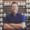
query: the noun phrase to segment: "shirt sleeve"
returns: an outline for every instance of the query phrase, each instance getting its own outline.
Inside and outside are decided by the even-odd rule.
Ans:
[[[23,14],[21,17],[21,22],[25,22],[25,18]]]
[[[7,15],[4,21],[4,23],[8,23],[7,24],[9,23],[8,17]]]

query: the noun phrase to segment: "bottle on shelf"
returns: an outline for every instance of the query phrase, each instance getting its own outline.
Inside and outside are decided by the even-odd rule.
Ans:
[[[6,17],[6,13],[4,13],[4,17]]]
[[[5,1],[4,6],[7,6],[6,2]]]
[[[9,2],[7,2],[7,6],[9,6]]]
[[[2,27],[0,27],[0,30],[2,30]]]
[[[30,13],[29,16],[30,18]]]
[[[18,2],[18,6],[20,6],[20,2]]]
[[[0,20],[1,22],[1,17]]]
[[[1,22],[0,25],[1,27]]]
[[[23,12],[22,15],[24,15]]]
[[[3,21],[3,18],[0,18],[0,21]]]
[[[2,0],[0,0],[0,1],[4,1]]]
[[[30,13],[30,8],[29,11]]]
[[[1,26],[3,26],[3,22],[1,22]]]
[[[26,5],[25,1],[23,5],[25,6]]]
[[[1,12],[0,17],[3,17],[3,14]]]
[[[23,16],[23,13],[22,14]]]
[[[27,1],[29,0],[25,0]]]
[[[1,9],[1,12],[3,12],[3,9]]]
[[[26,12],[30,12],[30,9],[27,9]]]
[[[26,8],[29,8],[29,5],[27,3]]]
[[[0,4],[4,3],[3,2],[3,0],[0,0]]]
[[[0,8],[3,8],[3,5],[1,3]]]
[[[21,6],[23,6],[23,2],[21,2]]]
[[[10,2],[10,7],[12,3],[13,2]]]
[[[26,15],[24,14],[22,13],[22,15]]]
[[[3,21],[3,18],[1,18],[1,21]]]
[[[29,7],[30,9],[30,5],[29,3]]]
[[[26,0],[26,3],[29,3],[29,0]]]
[[[25,17],[27,17],[27,14],[25,12]]]
[[[1,13],[1,8],[0,11]]]
[[[29,13],[27,13],[27,17],[29,17]]]
[[[21,2],[21,6],[25,6],[27,4],[25,2]]]
[[[27,8],[26,12],[29,12]]]
[[[30,2],[30,0],[29,0],[29,4]]]

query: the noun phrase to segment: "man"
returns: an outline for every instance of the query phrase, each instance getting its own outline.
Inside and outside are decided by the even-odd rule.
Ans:
[[[13,2],[11,6],[12,8],[12,13],[11,13],[8,15],[6,17],[4,21],[4,29],[16,30],[23,30],[23,29],[25,26],[25,20],[24,15],[23,15],[19,13],[18,12],[18,4],[15,2]]]

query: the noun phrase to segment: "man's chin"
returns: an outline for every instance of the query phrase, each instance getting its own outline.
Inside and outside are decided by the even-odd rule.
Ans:
[[[13,11],[12,12],[16,14],[18,12]]]
[[[18,11],[19,10],[13,10],[12,12],[16,14]]]

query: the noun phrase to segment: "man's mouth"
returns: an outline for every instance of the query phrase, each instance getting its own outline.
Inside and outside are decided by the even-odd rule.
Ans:
[[[12,9],[15,10],[17,9]]]

